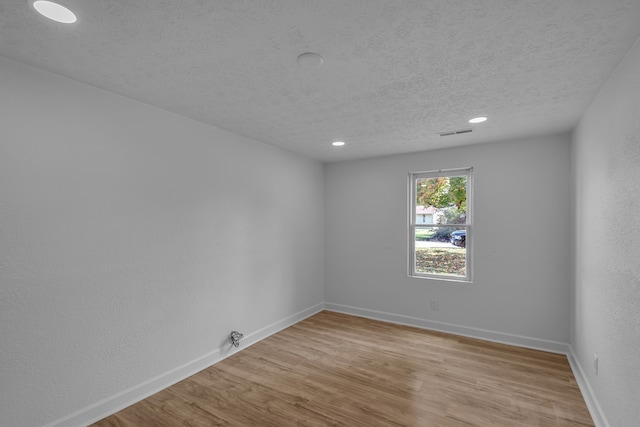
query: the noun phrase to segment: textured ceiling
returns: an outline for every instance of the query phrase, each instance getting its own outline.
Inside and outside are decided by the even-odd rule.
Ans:
[[[170,111],[324,161],[361,158],[571,130],[596,93],[640,36],[640,0],[293,0],[64,0],[80,16],[77,24],[65,26],[48,21],[32,11],[27,0],[1,0],[0,5],[0,54]],[[298,66],[296,56],[307,51],[319,53],[326,60],[321,68],[307,69]],[[475,132],[442,138],[437,133],[471,127]],[[468,125],[468,118],[486,114],[491,120],[481,125]],[[329,145],[335,139],[346,140],[347,146],[337,149]]]

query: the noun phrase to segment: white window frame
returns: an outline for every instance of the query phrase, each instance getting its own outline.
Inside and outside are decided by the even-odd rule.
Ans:
[[[408,273],[410,277],[425,279],[433,279],[466,283],[472,283],[473,247],[473,167],[467,167],[461,168],[409,173],[408,179],[409,183],[408,188],[409,192],[408,203],[409,208],[408,235],[409,250],[408,255]],[[449,176],[467,176],[466,224],[416,224],[416,180],[425,178],[448,177]],[[415,242],[415,235],[416,229],[444,227],[448,226],[466,230],[466,277],[454,275],[423,273],[416,271]]]

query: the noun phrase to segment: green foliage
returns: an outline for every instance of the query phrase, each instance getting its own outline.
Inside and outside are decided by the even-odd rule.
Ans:
[[[427,208],[431,206],[437,209],[444,215],[445,223],[452,224],[460,224],[465,223],[467,205],[466,194],[467,178],[464,176],[454,176],[450,177],[440,177],[419,179],[417,183],[417,188],[416,199],[417,205],[421,205]]]
[[[450,240],[453,229],[446,227],[442,227],[435,229],[435,232],[433,236],[433,240],[442,241],[448,241]]]
[[[416,229],[415,234],[415,240],[420,241],[426,241],[430,240],[434,237],[435,233],[435,229],[429,228],[431,229]]]
[[[447,227],[435,227],[431,228],[423,229],[417,228],[415,231],[415,241],[432,241],[449,242],[451,238],[451,233],[457,228]]]
[[[456,207],[448,207],[441,209],[441,213],[443,213],[445,219],[444,223],[449,224],[466,224],[466,209],[464,210],[459,209]]]

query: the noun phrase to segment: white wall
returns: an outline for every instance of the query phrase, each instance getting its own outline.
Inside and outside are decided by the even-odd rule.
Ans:
[[[640,417],[640,155],[640,44],[636,43],[634,48],[593,102],[574,133],[573,143],[576,187],[575,293],[572,323],[572,347],[604,415],[611,426],[636,426]],[[595,375],[593,364],[594,353],[599,357],[599,374]]]
[[[571,210],[570,137],[563,135],[488,144],[372,159],[328,164],[325,168],[326,249],[325,298],[328,307],[393,320],[560,351],[565,350],[569,339]],[[407,173],[474,166],[474,284],[468,284],[408,277],[407,194]],[[431,299],[439,301],[439,311],[429,309]],[[364,206],[369,215],[361,215]]]
[[[637,44],[585,115],[573,136],[575,218],[571,218],[570,147],[568,136],[546,137],[325,165],[313,161],[0,57],[0,244],[0,425],[42,425],[83,409],[220,349],[231,328],[250,334],[327,300],[327,305],[442,328],[546,347],[570,341],[595,397],[611,426],[633,425],[640,417],[640,224],[640,97],[640,48]],[[474,166],[475,190],[474,284],[407,278],[407,172]],[[575,232],[575,268],[571,270],[571,229]],[[594,352],[600,356],[600,373],[596,376],[591,366]],[[437,299],[441,308],[433,312],[428,303]],[[571,334],[567,308],[572,305]],[[572,301],[569,284],[575,275]]]
[[[249,334],[323,302],[323,165],[197,122],[33,68],[0,58],[0,368],[0,424],[4,426],[39,426],[68,415],[220,349],[233,328]]]

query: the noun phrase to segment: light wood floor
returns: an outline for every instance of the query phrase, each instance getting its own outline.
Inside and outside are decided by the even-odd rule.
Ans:
[[[233,355],[205,370],[95,424],[100,427],[113,426],[328,426],[594,426],[565,356],[515,347],[324,311]]]

